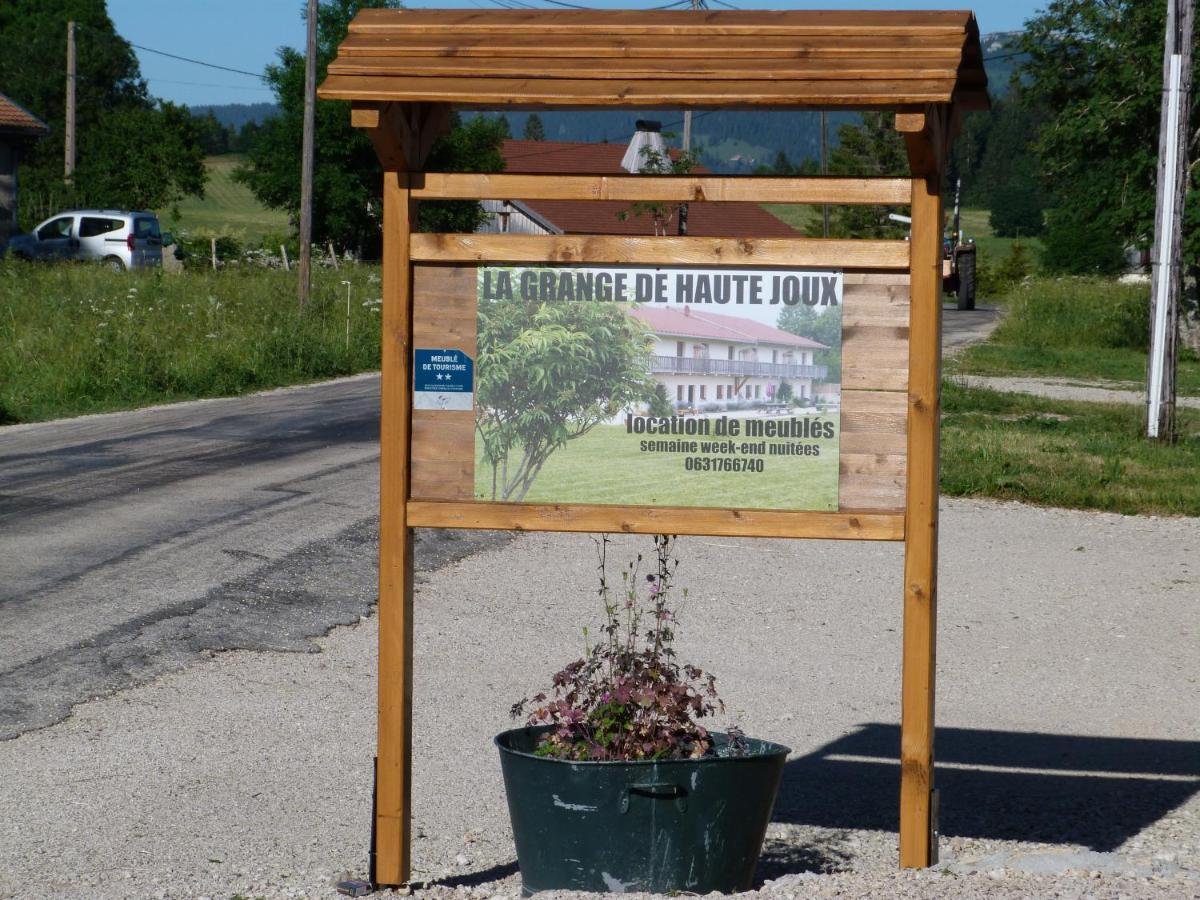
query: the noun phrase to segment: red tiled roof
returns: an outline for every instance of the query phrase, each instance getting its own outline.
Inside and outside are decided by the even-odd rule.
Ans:
[[[506,174],[629,174],[620,166],[626,147],[622,144],[504,140],[501,151],[506,161]],[[534,213],[568,234],[654,235],[654,223],[651,215],[619,217],[630,212],[631,204],[620,201],[571,201],[549,200],[527,201],[511,197],[531,209]],[[694,236],[719,237],[797,237],[797,231],[753,202],[699,202],[689,204],[688,234]],[[668,229],[672,234],[677,233],[677,218],[673,218]],[[694,171],[701,175],[708,171],[698,166]]]
[[[692,305],[681,308],[650,306],[638,304],[630,310],[630,314],[644,323],[657,334],[694,338],[704,338],[744,343],[763,343],[778,344],[802,348],[829,349],[826,345],[750,319],[696,310]]]
[[[42,135],[49,133],[49,127],[38,118],[11,99],[0,92],[0,131]]]

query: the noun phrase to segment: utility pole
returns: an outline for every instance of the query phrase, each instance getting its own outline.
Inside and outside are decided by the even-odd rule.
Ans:
[[[1191,88],[1194,0],[1167,0],[1168,9],[1164,46],[1163,82],[1154,242],[1152,254],[1151,334],[1147,378],[1147,436],[1152,439],[1171,442],[1176,438],[1175,404],[1176,354],[1179,297],[1182,284],[1182,216],[1187,187],[1189,109]]]
[[[76,77],[77,70],[75,36],[75,22],[70,20],[67,24],[67,47],[65,113],[64,180],[69,183],[72,181],[76,162]]]
[[[822,110],[819,114],[820,120],[820,172],[823,177],[828,174],[827,115],[826,111]],[[822,204],[823,236],[827,239],[830,235],[829,214],[829,204]]]
[[[314,129],[316,78],[316,35],[318,11],[318,0],[307,0],[307,27],[303,125],[300,214],[299,231],[298,286],[298,300],[301,308],[305,308],[310,298],[311,282],[312,201],[314,158]]]

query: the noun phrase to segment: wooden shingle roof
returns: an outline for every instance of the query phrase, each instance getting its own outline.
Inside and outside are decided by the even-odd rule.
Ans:
[[[688,107],[742,107],[896,109],[955,103],[965,110],[987,107],[987,95],[976,18],[969,12],[514,10],[369,10],[357,14],[319,92],[322,98],[372,102],[430,102],[492,108],[610,106],[645,108]]]

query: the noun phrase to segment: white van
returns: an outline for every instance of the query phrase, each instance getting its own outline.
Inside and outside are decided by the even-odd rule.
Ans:
[[[148,212],[112,210],[76,210],[64,212],[41,223],[30,233],[10,237],[7,251],[15,257],[30,260],[81,260],[98,261],[118,270],[161,266],[163,238],[156,214]]]

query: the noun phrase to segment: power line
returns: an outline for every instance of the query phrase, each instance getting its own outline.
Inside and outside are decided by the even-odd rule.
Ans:
[[[161,83],[190,86],[198,86],[227,89],[231,89],[248,91],[273,92],[273,88],[242,85],[235,85],[212,83],[203,83],[159,78],[157,77],[144,77],[145,81],[156,83]]]
[[[210,68],[265,80],[265,75],[257,73],[207,62],[135,44],[130,42],[130,46],[142,51]]]

